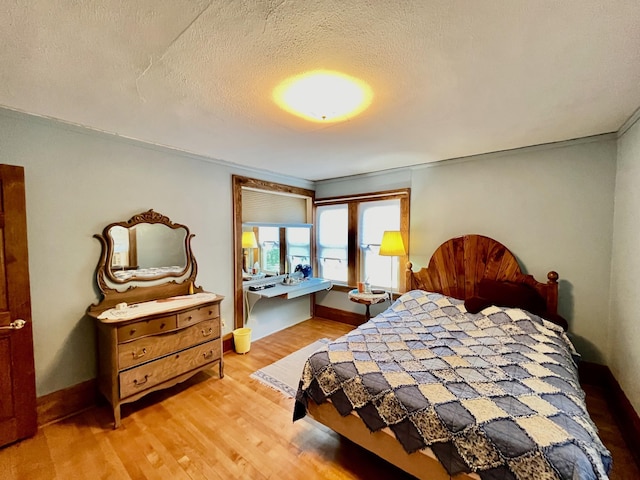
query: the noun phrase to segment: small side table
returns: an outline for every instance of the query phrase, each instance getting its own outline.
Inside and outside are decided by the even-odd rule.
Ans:
[[[387,292],[378,293],[378,291],[373,291],[377,293],[366,293],[360,292],[356,289],[355,289],[348,292],[349,299],[354,302],[365,305],[366,308],[365,318],[367,322],[371,317],[370,312],[370,305],[380,303],[386,301],[389,297]]]

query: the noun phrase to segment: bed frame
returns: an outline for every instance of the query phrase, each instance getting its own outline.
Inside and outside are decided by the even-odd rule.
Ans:
[[[439,293],[463,300],[477,296],[479,283],[484,279],[526,284],[534,288],[546,302],[547,312],[557,315],[558,291],[558,273],[554,271],[547,273],[547,283],[538,282],[533,276],[523,274],[515,256],[501,243],[486,236],[470,234],[448,240],[438,247],[432,256],[427,267],[413,273],[411,261],[407,264],[406,279],[407,290],[420,289]]]
[[[404,471],[421,480],[481,480],[478,475],[471,473],[467,474],[461,473],[451,477],[430,449],[426,449],[418,453],[408,454],[389,429],[385,429],[374,432],[370,432],[360,418],[353,412],[343,418],[329,401],[318,405],[312,400],[308,402],[307,415],[344,437],[375,454]]]
[[[406,280],[407,291],[419,289],[435,292],[463,300],[477,295],[479,282],[484,279],[526,284],[534,288],[546,302],[548,312],[557,314],[558,290],[558,275],[554,270],[548,273],[546,283],[537,282],[533,276],[523,274],[515,256],[501,243],[486,236],[470,234],[448,240],[438,247],[432,256],[427,267],[413,273],[411,263],[407,263]],[[318,405],[310,400],[307,413],[312,418],[405,471],[420,479],[429,480],[476,480],[480,478],[475,474],[461,474],[451,477],[429,449],[412,455],[407,454],[392,432],[385,429],[372,434],[355,413],[342,417],[329,402]]]

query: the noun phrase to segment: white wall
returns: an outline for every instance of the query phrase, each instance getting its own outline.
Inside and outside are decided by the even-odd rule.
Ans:
[[[609,367],[636,411],[640,413],[640,290],[638,276],[640,269],[640,164],[640,121],[636,121],[619,139],[616,184],[612,265],[611,274],[611,315],[609,329]]]
[[[310,296],[307,295],[291,299],[275,298],[262,298],[256,302],[251,311],[251,313],[245,322],[245,326],[252,329],[251,336],[252,340],[256,340],[311,317],[311,313]]]
[[[535,147],[412,168],[410,183],[411,190],[410,257],[416,270],[425,265],[435,249],[449,238],[469,233],[483,234],[501,241],[515,254],[526,272],[545,282],[549,270],[556,270],[560,276],[559,313],[568,319],[576,346],[586,359],[604,363],[608,333],[607,325],[616,159],[616,139],[610,135],[539,147]],[[394,188],[402,177],[395,172],[389,172],[392,185],[385,185],[381,175],[353,177],[349,183],[342,179],[320,182],[315,190],[317,198],[355,193],[374,186],[379,190]],[[334,298],[326,297],[322,303],[334,307],[335,292]]]
[[[96,376],[95,330],[92,320],[85,315],[86,308],[100,299],[94,274],[100,252],[100,244],[92,235],[100,233],[107,223],[124,220],[151,208],[188,227],[195,236],[192,245],[198,265],[198,283],[206,290],[224,295],[222,315],[227,333],[233,327],[233,256],[231,174],[239,174],[305,188],[313,188],[309,182],[268,175],[232,167],[174,151],[14,112],[0,109],[0,163],[25,166],[30,274],[37,390],[39,396],[68,387]],[[288,318],[293,323],[310,317],[308,305],[302,318]],[[281,321],[275,329],[283,328]]]

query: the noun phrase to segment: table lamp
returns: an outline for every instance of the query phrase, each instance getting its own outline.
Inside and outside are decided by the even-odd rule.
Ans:
[[[252,265],[252,262],[247,262],[247,250],[251,250],[258,247],[256,237],[254,231],[246,231],[242,233],[242,240],[241,240],[243,251],[243,271],[248,273],[252,273],[247,269],[248,265]]]
[[[381,256],[385,256],[398,257],[406,255],[406,252],[403,240],[400,231],[384,231],[380,247],[379,254]],[[390,295],[392,301],[393,299],[393,267],[394,263],[392,258],[391,260],[391,272]]]

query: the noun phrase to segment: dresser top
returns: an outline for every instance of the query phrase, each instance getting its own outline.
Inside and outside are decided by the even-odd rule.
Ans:
[[[202,292],[189,295],[183,295],[128,305],[124,304],[120,304],[115,307],[104,311],[95,317],[104,323],[116,323],[122,321],[135,319],[161,313],[167,313],[222,300],[223,297],[214,293],[206,292]]]

